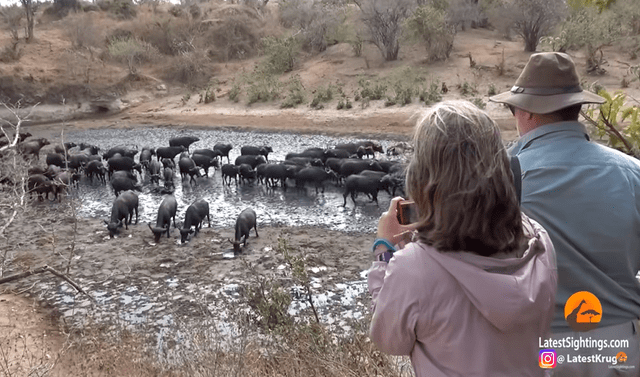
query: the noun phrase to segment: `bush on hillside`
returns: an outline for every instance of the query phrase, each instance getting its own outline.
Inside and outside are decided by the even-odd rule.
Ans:
[[[587,61],[587,72],[591,73],[602,74],[605,72],[603,66],[605,62],[603,52],[603,48],[612,44],[621,37],[622,33],[621,24],[617,16],[610,9],[599,14],[597,9],[590,7],[573,13],[561,26],[560,36],[562,37],[562,43],[558,45],[559,51],[563,51],[571,49],[586,49]]]
[[[393,61],[397,60],[400,48],[400,39],[404,22],[410,15],[415,5],[414,1],[408,0],[354,0],[354,2],[359,8],[362,14],[362,20],[366,26],[370,35],[370,38],[380,51],[384,59],[388,61]]]
[[[305,103],[305,92],[304,87],[301,82],[299,74],[291,77],[285,85],[288,91],[285,99],[282,103],[280,107],[283,108],[293,108],[300,104]]]
[[[43,15],[54,18],[59,19],[66,17],[70,11],[75,11],[79,8],[79,4],[77,0],[54,0],[52,5],[44,9]]]
[[[158,49],[163,55],[177,56],[187,52],[193,52],[196,48],[194,42],[199,34],[198,24],[184,18],[167,18],[169,19],[155,20],[154,22],[145,24],[132,24],[133,32],[138,38],[149,43]]]
[[[455,27],[459,26],[464,31],[468,27],[485,27],[488,21],[486,16],[482,11],[477,0],[451,0],[447,10],[448,22]]]
[[[232,59],[244,59],[252,57],[256,55],[261,46],[261,41],[263,34],[264,21],[254,9],[242,6],[229,6],[211,12],[215,21],[207,21],[208,28],[205,34],[205,40],[209,50],[209,55],[213,58],[219,61],[228,61]]]
[[[96,23],[92,14],[80,13],[68,17],[64,25],[65,34],[70,41],[71,41],[74,48],[102,47],[104,40],[102,35],[102,31],[98,28]]]
[[[243,80],[246,84],[245,89],[247,97],[247,104],[250,105],[257,102],[267,102],[272,101],[280,97],[280,92],[283,84],[278,79],[278,77],[269,71],[264,71],[261,66],[257,66],[252,73],[243,76]]]
[[[130,74],[134,75],[137,73],[137,69],[141,64],[154,61],[157,57],[157,51],[154,47],[147,43],[133,38],[126,38],[122,39],[114,39],[108,46],[108,50],[111,57],[122,63],[127,64]]]
[[[18,46],[19,41],[17,39],[10,41],[9,45],[4,47],[0,49],[0,62],[7,63],[11,63],[17,61],[19,61],[22,55],[22,49],[19,49]]]
[[[449,56],[453,48],[453,44],[456,31],[456,25],[448,22],[446,10],[438,8],[432,5],[425,5],[417,8],[413,14],[406,20],[406,29],[412,38],[422,41],[425,45],[428,56],[428,61],[446,60]]]
[[[131,19],[135,17],[137,13],[136,8],[132,0],[98,0],[97,4],[99,8],[103,11],[108,12],[114,15],[120,19]]]
[[[370,80],[362,77],[357,81],[360,89],[357,93],[360,98],[368,100],[379,100],[385,97],[387,91],[388,85],[386,81],[378,78]]]
[[[298,29],[300,33],[299,38],[301,42],[302,46],[305,50],[324,51],[328,45],[338,43],[346,38],[340,34],[345,34],[344,31],[347,8],[341,2],[333,3],[320,0],[281,0],[278,4],[279,7],[280,21],[284,27]]]
[[[214,74],[214,69],[209,59],[205,56],[203,51],[198,50],[191,52],[185,52],[173,58],[171,63],[165,73],[164,78],[168,81],[172,81],[181,83],[192,89],[197,89],[202,88],[204,84],[208,83]]]
[[[635,36],[640,35],[640,8],[636,0],[617,0],[610,8],[611,11],[619,17],[619,20],[625,31],[629,36]]]
[[[524,51],[531,52],[535,52],[541,38],[552,34],[554,29],[565,17],[567,13],[567,7],[565,2],[556,0],[515,0],[508,2],[496,2],[490,7],[489,20],[492,24],[497,25],[500,30],[506,33],[511,29],[523,38],[524,42]]]
[[[270,36],[262,39],[262,49],[265,57],[261,63],[261,69],[272,74],[280,74],[291,71],[294,69],[300,49],[300,42],[293,36],[279,38]]]
[[[6,23],[12,38],[12,40],[18,40],[18,33],[21,26],[21,22],[24,16],[24,11],[21,7],[16,4],[0,8],[0,15],[5,23]]]

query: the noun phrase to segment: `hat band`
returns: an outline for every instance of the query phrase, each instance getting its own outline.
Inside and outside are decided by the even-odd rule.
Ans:
[[[513,86],[510,91],[515,94],[545,95],[553,95],[571,93],[578,93],[583,91],[580,85],[575,86],[564,87],[542,88],[526,88],[517,86]]]

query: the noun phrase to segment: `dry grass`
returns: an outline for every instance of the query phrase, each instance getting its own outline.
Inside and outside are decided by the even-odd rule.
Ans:
[[[80,333],[73,334],[68,349],[60,362],[60,369],[70,369],[71,358],[78,360],[72,368],[87,375],[89,371],[101,370],[105,376],[168,376],[175,377],[242,376],[279,377],[308,376],[411,376],[413,372],[407,358],[390,357],[379,352],[361,329],[343,339],[329,333],[322,325],[293,325],[266,336],[247,331],[238,334],[231,340],[212,330],[216,324],[203,320],[199,328],[189,328],[189,333],[198,335],[174,348],[171,355],[154,353],[146,337],[127,331],[119,331],[117,337],[107,337],[105,329],[87,327]]]

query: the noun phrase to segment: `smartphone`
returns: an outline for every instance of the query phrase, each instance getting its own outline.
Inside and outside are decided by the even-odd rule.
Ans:
[[[417,208],[414,202],[409,200],[400,200],[397,205],[397,214],[398,220],[400,224],[405,225],[413,223],[418,221],[417,214]]]

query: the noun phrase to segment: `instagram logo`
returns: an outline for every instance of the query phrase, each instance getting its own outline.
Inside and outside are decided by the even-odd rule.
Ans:
[[[539,364],[540,368],[547,369],[551,369],[556,367],[556,354],[555,350],[550,349],[546,349],[544,350],[540,350],[539,355]]]

